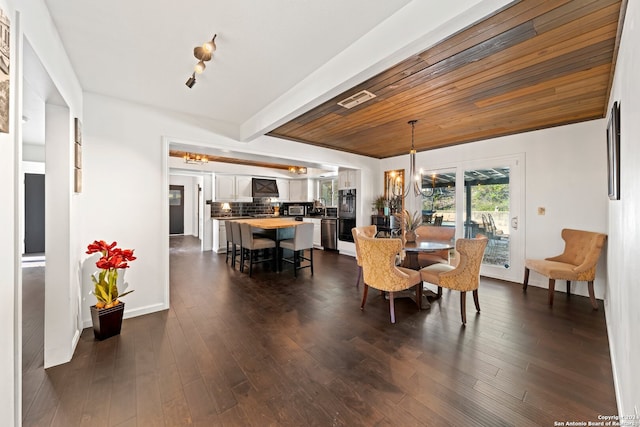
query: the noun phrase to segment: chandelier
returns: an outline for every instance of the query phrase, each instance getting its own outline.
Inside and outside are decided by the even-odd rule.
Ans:
[[[415,125],[418,120],[411,120],[407,123],[411,125],[411,149],[409,153],[410,161],[409,178],[403,196],[405,198],[413,191],[414,196],[431,197],[433,194],[433,185],[432,188],[423,189],[422,186],[423,178],[421,169],[417,171],[415,163],[416,151],[414,145],[414,135]]]
[[[185,153],[183,157],[185,163],[190,164],[205,164],[209,162],[208,158],[204,155],[196,154]]]

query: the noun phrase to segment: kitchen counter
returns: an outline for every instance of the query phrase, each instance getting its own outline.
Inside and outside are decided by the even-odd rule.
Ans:
[[[264,219],[262,218],[271,219],[279,219],[294,220],[296,216],[284,216],[282,215],[278,216],[272,215],[268,215],[252,216],[247,215],[243,216],[225,216],[211,217],[212,220],[228,220],[251,219]],[[336,216],[309,215],[299,216],[298,217],[314,219],[337,219]]]
[[[218,217],[211,217],[212,220],[229,220],[246,219],[253,218],[250,216],[220,216]]]

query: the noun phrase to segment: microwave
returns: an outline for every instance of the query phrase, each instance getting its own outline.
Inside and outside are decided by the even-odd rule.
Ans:
[[[305,214],[305,207],[301,205],[293,205],[288,207],[288,215],[291,216],[304,216]]]

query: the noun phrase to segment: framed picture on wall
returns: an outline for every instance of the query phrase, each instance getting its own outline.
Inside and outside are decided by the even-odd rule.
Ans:
[[[79,118],[74,118],[74,131],[75,141],[76,143],[81,145],[82,143],[82,124]]]
[[[10,41],[13,37],[11,30],[9,17],[3,9],[0,9],[0,132],[9,133],[10,89],[10,72],[9,68],[10,60]]]
[[[615,101],[612,107],[607,127],[607,154],[608,176],[608,195],[611,200],[620,200],[620,107],[617,101]]]
[[[74,192],[79,193],[83,192],[82,191],[82,169],[78,168],[74,168]]]

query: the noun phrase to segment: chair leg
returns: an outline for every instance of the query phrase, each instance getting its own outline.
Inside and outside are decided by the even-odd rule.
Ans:
[[[478,294],[478,290],[477,289],[473,291],[473,297],[475,305],[477,312],[478,312],[482,311],[480,310]]]
[[[466,292],[460,292],[460,300],[461,316],[463,325],[466,325]]]
[[[391,323],[394,324],[395,322],[395,311],[394,296],[394,292],[389,292],[390,315],[391,319]]]
[[[418,310],[422,310],[422,304],[423,288],[423,284],[421,281],[420,283],[416,285],[416,302],[418,309]]]
[[[549,294],[548,298],[549,302],[549,306],[552,306],[553,304],[554,295],[555,289],[555,279],[551,279],[550,277],[549,282]]]
[[[588,291],[591,303],[594,310],[598,310],[598,303],[595,297],[594,288],[594,282],[592,281],[588,281]]]
[[[368,286],[367,284],[363,282],[363,297],[361,305],[361,310],[365,309],[364,308],[367,297],[368,291]]]
[[[225,263],[228,263],[230,255],[229,246],[229,242],[226,242],[226,252]]]
[[[314,250],[312,246],[311,248],[309,248],[310,257],[309,255],[310,266],[311,274],[313,277],[314,272],[313,267],[313,252]]]
[[[570,297],[571,293],[570,284],[571,286],[571,282],[572,281],[568,280],[566,282],[566,291],[567,297]]]
[[[356,282],[356,287],[359,287],[359,283],[362,275],[362,267],[360,266],[358,266],[358,274]]]
[[[245,254],[245,249],[241,247],[240,250],[240,272],[243,273],[244,271],[245,258],[246,252]]]
[[[254,261],[253,259],[254,255],[254,251],[250,249],[249,254],[249,277],[252,277],[252,270]]]
[[[297,273],[299,264],[300,262],[299,255],[299,251],[294,251],[294,261],[293,265],[294,273],[294,277],[297,277]]]
[[[269,249],[270,253],[272,254],[271,267],[274,272],[278,271],[278,252],[275,247],[271,249]]]
[[[529,279],[529,275],[530,271],[529,268],[525,267],[525,271],[523,285],[523,291],[526,291],[528,284]]]
[[[440,299],[442,296],[442,287],[440,286],[438,286],[437,295],[437,299]]]

